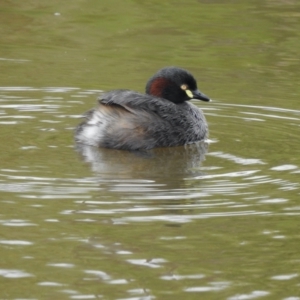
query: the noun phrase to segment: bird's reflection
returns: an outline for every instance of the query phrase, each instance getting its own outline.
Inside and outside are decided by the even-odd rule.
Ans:
[[[184,177],[194,175],[201,175],[201,171],[200,166],[208,150],[208,144],[204,141],[179,147],[158,148],[147,151],[130,152],[128,151],[100,148],[79,144],[76,145],[76,149],[81,155],[84,161],[90,164],[93,172],[102,179],[113,180],[138,180],[153,180],[157,182],[164,181],[172,181],[176,178],[182,180]]]

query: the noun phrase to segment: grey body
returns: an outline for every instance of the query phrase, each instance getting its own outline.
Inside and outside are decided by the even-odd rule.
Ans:
[[[150,95],[142,94],[128,90],[114,90],[103,95],[99,100],[99,106],[89,111],[85,114],[86,120],[76,127],[75,137],[76,141],[83,144],[101,147],[130,150],[150,149],[157,147],[165,147],[182,145],[191,143],[205,139],[208,135],[208,127],[204,116],[201,110],[194,105],[186,101],[176,104],[168,100]]]

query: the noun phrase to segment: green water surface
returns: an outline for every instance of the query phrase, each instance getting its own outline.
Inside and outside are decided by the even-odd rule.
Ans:
[[[22,1],[4,0],[0,9],[0,232],[0,299],[226,299],[230,300],[261,299],[300,300],[299,192],[300,156],[299,134],[300,124],[299,95],[300,3],[295,0],[252,0],[248,1],[194,0],[155,1],[125,0]],[[203,110],[209,123],[210,137],[207,153],[201,148],[157,149],[147,156],[107,149],[75,149],[73,139],[73,128],[80,122],[79,115],[94,106],[99,92],[117,88],[127,88],[143,92],[147,79],[160,68],[171,65],[186,68],[194,74],[202,91],[213,99],[212,103],[193,102]]]

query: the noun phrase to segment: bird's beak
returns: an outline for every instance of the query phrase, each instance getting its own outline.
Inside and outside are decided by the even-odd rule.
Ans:
[[[190,91],[191,93],[192,99],[196,99],[208,102],[212,100],[204,94],[198,90],[193,90],[195,91]],[[189,94],[188,96],[190,96]]]

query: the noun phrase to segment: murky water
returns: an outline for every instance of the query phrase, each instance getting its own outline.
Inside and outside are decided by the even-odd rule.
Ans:
[[[1,12],[0,87],[0,122],[1,130],[0,159],[0,299],[261,299],[300,300],[299,204],[300,168],[299,131],[300,127],[299,90],[299,26],[300,5],[295,1],[232,1],[225,4],[221,1],[130,2],[110,1],[83,1],[42,3],[33,1],[16,5],[14,1],[6,1]],[[211,103],[193,102],[204,110],[210,129],[210,139],[205,143],[138,153],[73,145],[73,132],[81,113],[92,107],[98,94],[105,90],[125,87],[143,91],[145,82],[156,69],[168,65],[178,65],[191,70],[199,80],[200,89],[215,100]]]

